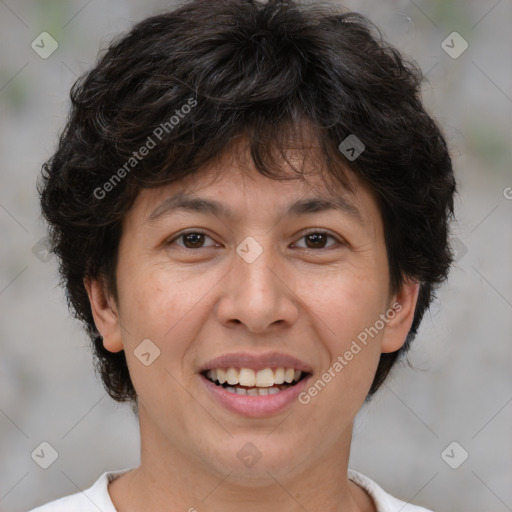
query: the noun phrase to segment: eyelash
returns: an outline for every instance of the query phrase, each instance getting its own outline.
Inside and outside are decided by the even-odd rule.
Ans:
[[[328,231],[322,229],[316,228],[308,228],[302,235],[299,239],[300,240],[311,234],[321,234],[331,238],[335,240],[339,245],[344,243]],[[166,245],[171,245],[177,240],[181,239],[186,236],[190,234],[202,234],[213,240],[204,230],[199,228],[183,232],[168,241]],[[300,248],[311,251],[326,250],[331,248],[333,246],[328,246],[330,247],[316,249],[312,248],[304,247]],[[178,246],[183,249],[192,251],[196,251],[201,249],[205,249],[205,247],[196,248],[196,249],[189,248],[182,246]]]

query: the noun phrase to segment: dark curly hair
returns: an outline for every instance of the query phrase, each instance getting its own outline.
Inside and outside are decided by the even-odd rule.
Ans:
[[[348,172],[358,175],[373,191],[383,220],[392,292],[398,291],[408,277],[421,283],[412,327],[401,350],[382,354],[367,400],[376,392],[401,354],[408,350],[438,285],[445,280],[453,257],[448,241],[456,186],[447,145],[435,121],[426,112],[420,99],[423,74],[414,62],[405,60],[395,48],[384,42],[378,29],[362,14],[340,11],[330,3],[299,4],[292,0],[193,0],[136,24],[129,33],[114,40],[92,70],[80,77],[71,89],[71,111],[54,155],[44,164],[38,190],[70,308],[85,325],[94,347],[95,365],[109,394],[117,401],[137,401],[123,352],[107,352],[96,329],[83,278],[102,278],[109,293],[117,300],[115,273],[122,221],[141,189],[172,183],[193,173],[224,153],[230,142],[243,135],[249,142],[250,155],[258,172],[273,179],[287,179],[282,172],[282,160],[291,141],[315,140],[325,161],[327,178],[349,187]],[[338,147],[350,135],[355,135],[366,147],[357,159],[349,158]],[[149,137],[157,143],[141,158],[143,146],[149,147]]]

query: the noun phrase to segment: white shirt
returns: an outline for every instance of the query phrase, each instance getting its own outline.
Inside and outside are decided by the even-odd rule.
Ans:
[[[122,474],[129,471],[134,468],[120,470],[103,473],[95,483],[89,488],[81,492],[61,498],[31,510],[30,512],[99,512],[117,512],[113,504],[108,491],[108,486],[111,481]],[[355,483],[364,489],[374,501],[377,512],[433,512],[424,508],[409,504],[392,496],[386,492],[372,480],[364,475],[354,470],[348,468],[348,478]]]

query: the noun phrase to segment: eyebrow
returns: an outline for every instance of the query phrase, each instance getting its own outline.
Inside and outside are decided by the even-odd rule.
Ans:
[[[160,218],[179,210],[207,214],[212,214],[218,217],[233,220],[236,216],[232,210],[226,205],[215,200],[201,198],[180,192],[167,198],[161,203],[157,207],[147,218],[145,222],[150,223],[156,222]],[[351,217],[360,223],[363,223],[363,218],[360,211],[346,198],[340,195],[331,197],[311,197],[299,200],[289,205],[284,212],[283,217],[298,216],[332,210],[341,212]]]

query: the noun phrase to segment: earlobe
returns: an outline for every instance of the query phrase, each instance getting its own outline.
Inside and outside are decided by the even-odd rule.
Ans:
[[[384,353],[394,352],[400,349],[405,342],[413,321],[420,288],[420,283],[413,280],[408,280],[403,284],[401,289],[394,297],[391,301],[389,309],[386,313],[388,320],[385,327],[381,347],[381,352]]]
[[[123,346],[118,312],[114,302],[109,296],[106,291],[103,281],[98,278],[84,278],[84,285],[88,295],[95,324],[103,339],[103,344],[106,349],[111,352],[118,352],[123,350]]]

